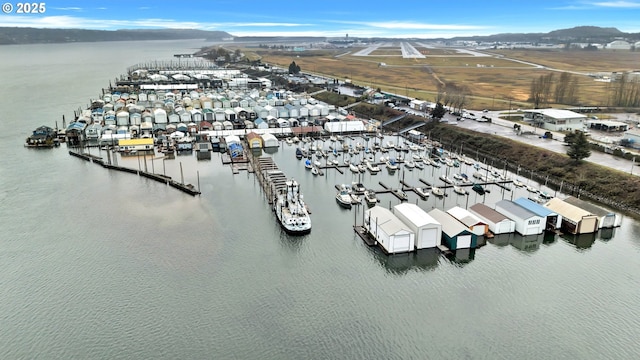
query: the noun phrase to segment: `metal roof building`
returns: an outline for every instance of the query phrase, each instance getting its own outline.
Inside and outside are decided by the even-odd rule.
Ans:
[[[541,234],[544,230],[544,223],[542,217],[509,200],[501,200],[496,203],[495,210],[501,213],[511,219],[515,222],[515,231],[522,235],[528,235]]]
[[[453,250],[468,248],[475,248],[477,245],[477,236],[455,218],[442,210],[435,208],[427,213],[438,222],[442,225],[442,239],[452,251]]]
[[[441,244],[442,232],[442,225],[438,222],[425,211],[415,204],[405,202],[394,206],[393,209],[393,213],[401,220],[410,227],[412,231],[416,234],[415,245],[416,249],[431,248],[436,247]]]
[[[447,213],[455,218],[463,224],[473,233],[478,236],[481,236],[487,233],[489,230],[488,224],[479,218],[469,211],[458,206],[456,206],[446,211]]]
[[[564,201],[558,198],[553,198],[546,203],[545,206],[561,215],[563,219],[562,222],[562,229],[573,234],[584,234],[596,232],[598,229],[598,216],[591,213],[581,208]]]
[[[550,209],[527,198],[522,197],[514,200],[514,202],[541,217],[545,219],[545,230],[553,230],[557,229],[561,227],[562,220],[562,216],[558,214]]]
[[[610,228],[617,227],[621,225],[621,217],[617,214],[610,211],[595,204],[585,201],[581,199],[570,196],[563,201],[581,208],[598,216],[599,218],[598,225],[599,223],[599,228]]]
[[[402,221],[389,210],[381,206],[375,206],[365,211],[364,228],[374,237],[385,252],[389,254],[405,252],[412,252],[415,248],[415,235],[408,225]]]
[[[487,223],[490,231],[494,234],[502,234],[511,233],[515,231],[515,222],[504,215],[500,213],[486,205],[481,203],[477,203],[469,207],[469,211],[474,214]]]
[[[584,129],[585,125],[584,121],[587,119],[587,116],[568,110],[556,109],[534,109],[532,110],[524,110],[524,114],[523,116],[525,121],[531,121],[536,126],[553,131],[565,131],[580,130]]]

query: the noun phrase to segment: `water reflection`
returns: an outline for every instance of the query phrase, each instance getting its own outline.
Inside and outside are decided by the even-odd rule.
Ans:
[[[591,248],[591,247],[595,241],[597,233],[591,233],[587,234],[581,234],[577,235],[567,234],[562,234],[560,237],[566,242],[573,245],[578,250],[582,251]]]
[[[459,267],[464,266],[472,261],[475,257],[475,253],[476,249],[469,248],[465,249],[459,249],[454,251],[453,255],[447,257],[452,263]]]
[[[512,235],[514,234],[505,233],[507,234],[500,234],[496,235],[492,238],[487,239],[488,242],[499,247],[504,247],[510,244]]]
[[[377,247],[370,247],[369,250],[377,261],[378,261],[389,274],[401,275],[405,274],[411,270],[431,271],[435,269],[438,265],[440,257],[440,252],[436,249],[422,249],[415,252],[399,254],[387,255],[380,249]]]
[[[615,236],[616,228],[605,228],[607,229],[602,229],[599,231],[599,235],[598,238],[603,241],[607,242],[613,238]]]
[[[523,252],[532,253],[538,250],[544,239],[544,234],[530,235],[525,236],[515,233],[513,233],[509,243],[515,248]]]

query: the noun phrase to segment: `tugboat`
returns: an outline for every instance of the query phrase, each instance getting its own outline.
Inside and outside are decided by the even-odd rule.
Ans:
[[[59,145],[59,141],[57,137],[57,132],[53,128],[46,126],[41,126],[34,130],[31,136],[27,137],[25,144],[25,147],[46,148],[51,148]]]
[[[285,232],[291,235],[301,235],[308,234],[311,230],[311,221],[309,213],[303,199],[303,196],[300,192],[299,185],[295,180],[291,179],[285,182],[285,187],[280,189],[277,194],[274,204],[274,208],[277,218]]]

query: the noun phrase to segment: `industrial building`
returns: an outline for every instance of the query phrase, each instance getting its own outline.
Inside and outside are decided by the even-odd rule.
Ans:
[[[534,126],[553,131],[565,131],[584,130],[587,116],[572,111],[559,109],[534,109],[532,110],[524,110],[523,119],[532,123]]]

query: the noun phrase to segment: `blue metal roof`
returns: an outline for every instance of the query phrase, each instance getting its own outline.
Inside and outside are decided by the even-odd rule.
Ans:
[[[557,215],[556,213],[540,204],[526,198],[522,197],[513,201],[517,204],[532,212],[537,215],[542,217],[546,217],[550,215]]]

